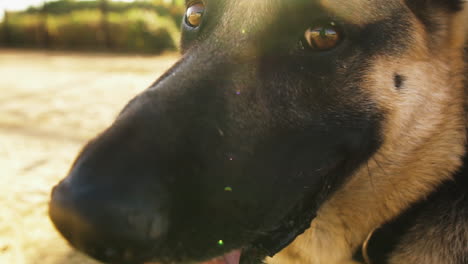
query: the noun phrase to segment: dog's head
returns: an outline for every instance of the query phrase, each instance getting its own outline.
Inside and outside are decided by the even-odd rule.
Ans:
[[[86,146],[75,163],[68,177],[54,189],[50,210],[51,219],[73,246],[100,260],[116,263],[139,263],[152,260],[165,263],[194,262],[238,263],[239,255],[247,263],[254,263],[280,251],[308,228],[319,207],[361,168],[386,144],[394,144],[396,139],[429,137],[428,127],[421,127],[421,120],[437,127],[443,120],[434,121],[430,114],[442,112],[457,115],[461,112],[461,89],[448,89],[450,80],[444,76],[460,65],[458,56],[463,41],[454,27],[461,1],[411,0],[406,1],[313,0],[189,0],[182,28],[182,59],[153,85],[130,102],[121,113],[113,125]],[[458,117],[447,130],[460,130]],[[446,106],[446,100],[453,100],[454,107]]]

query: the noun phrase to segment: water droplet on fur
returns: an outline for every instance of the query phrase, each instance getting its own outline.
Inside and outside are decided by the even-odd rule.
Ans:
[[[237,156],[235,154],[231,153],[227,153],[226,155],[226,159],[229,161],[233,161],[237,160]]]

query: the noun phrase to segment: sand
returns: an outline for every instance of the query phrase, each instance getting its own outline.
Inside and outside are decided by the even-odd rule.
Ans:
[[[176,55],[166,55],[158,57],[148,57],[108,54],[89,54],[11,50],[0,50],[0,205],[0,264],[93,264],[97,263],[72,250],[54,229],[47,215],[47,207],[51,189],[59,180],[65,176],[78,152],[86,142],[110,124],[121,109],[133,96],[146,88],[160,75],[176,61]]]

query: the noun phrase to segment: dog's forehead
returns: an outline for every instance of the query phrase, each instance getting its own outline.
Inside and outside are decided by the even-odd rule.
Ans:
[[[397,9],[401,8],[401,0],[231,0],[226,2],[226,9],[228,13],[228,21],[249,25],[251,25],[261,21],[265,22],[275,18],[274,14],[286,6],[297,5],[302,5],[310,3],[320,7],[328,13],[354,24],[366,24],[374,22],[386,17]]]
[[[374,22],[382,19],[389,16],[391,14],[397,9],[401,9],[401,1],[397,0],[319,0],[320,5],[326,10],[340,18],[346,21],[351,22],[354,24],[366,24]]]

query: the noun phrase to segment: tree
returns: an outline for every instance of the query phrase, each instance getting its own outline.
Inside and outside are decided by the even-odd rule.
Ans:
[[[39,14],[40,18],[39,33],[39,39],[40,37],[39,43],[45,48],[49,48],[50,44],[50,37],[48,27],[48,9],[47,0],[43,0],[43,5]]]
[[[108,0],[100,0],[101,21],[101,28],[104,40],[104,47],[109,50],[112,46],[110,34],[110,32],[108,20],[109,7]]]
[[[7,10],[4,10],[4,14],[3,25],[3,44],[6,46],[8,46],[11,42],[10,34],[9,29],[9,14]]]

